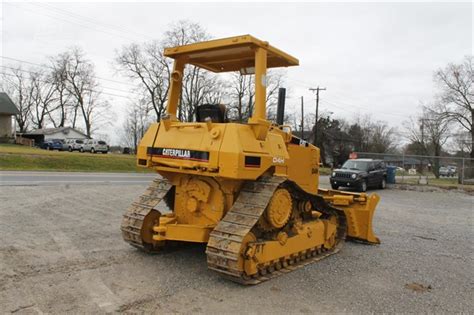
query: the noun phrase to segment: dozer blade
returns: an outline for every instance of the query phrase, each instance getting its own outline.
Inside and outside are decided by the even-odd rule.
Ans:
[[[372,222],[376,206],[381,198],[376,194],[355,193],[332,190],[326,190],[320,189],[319,193],[327,203],[336,208],[344,211],[347,222],[347,239],[352,240],[359,241],[370,244],[380,244],[379,238],[375,236],[372,226]]]

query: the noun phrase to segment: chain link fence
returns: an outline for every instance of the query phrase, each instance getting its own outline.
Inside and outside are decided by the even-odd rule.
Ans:
[[[396,167],[396,183],[419,184],[428,184],[451,185],[459,184],[466,185],[474,185],[474,159],[458,157],[445,156],[411,155],[404,155],[362,152],[355,152],[352,156],[359,158],[369,158],[383,160],[387,166],[392,166]]]

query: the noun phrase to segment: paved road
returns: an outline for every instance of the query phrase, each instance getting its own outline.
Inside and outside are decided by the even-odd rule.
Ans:
[[[0,186],[50,186],[78,184],[99,184],[119,185],[142,184],[148,184],[156,175],[152,173],[150,174],[124,173],[97,173],[75,172],[41,172],[19,171],[0,171]],[[328,176],[321,176],[320,181],[321,186],[325,188],[329,188],[329,183]]]
[[[142,184],[147,184],[157,175],[153,174],[120,173],[92,173],[70,172],[36,172],[14,171],[6,171],[4,172],[0,172],[0,186],[52,186],[59,185],[82,184],[104,184],[119,185]]]

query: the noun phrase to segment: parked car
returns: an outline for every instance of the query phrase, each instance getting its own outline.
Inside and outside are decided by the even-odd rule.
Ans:
[[[457,172],[457,167],[455,166],[448,166],[448,169],[451,170],[451,171],[453,175],[454,176]]]
[[[67,139],[64,143],[63,148],[64,150],[68,150],[70,152],[75,151],[79,151],[82,149],[84,142],[84,140],[78,139]]]
[[[81,152],[89,152],[94,153],[101,152],[104,154],[108,153],[109,149],[109,147],[105,141],[92,139],[87,139],[89,140],[85,140],[83,145],[81,149]]]
[[[337,189],[340,187],[347,187],[354,188],[364,193],[369,187],[384,189],[386,187],[387,173],[386,167],[383,161],[370,159],[352,159],[345,162],[340,169],[336,169],[331,173],[330,182],[333,189]]]
[[[457,171],[455,166],[449,166],[445,167],[443,166],[439,168],[439,174],[440,176],[449,177],[453,177],[456,173]]]
[[[53,140],[48,140],[43,142],[40,146],[40,148],[48,150],[55,150],[62,151],[63,149],[63,141],[59,139],[51,139]]]

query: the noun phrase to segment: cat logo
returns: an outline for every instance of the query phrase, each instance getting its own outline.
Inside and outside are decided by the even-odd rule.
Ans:
[[[273,157],[273,164],[284,164],[285,161],[283,157]]]

